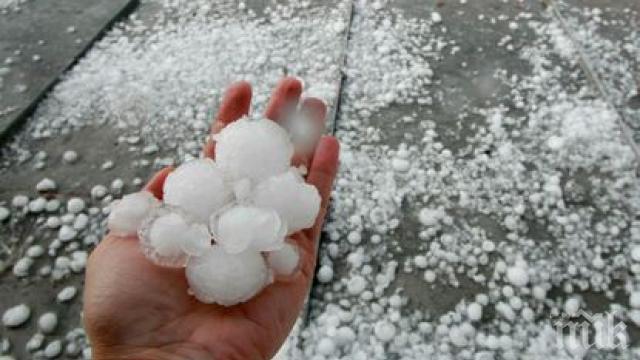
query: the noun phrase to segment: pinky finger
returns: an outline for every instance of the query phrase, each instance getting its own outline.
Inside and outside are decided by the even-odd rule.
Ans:
[[[325,136],[320,139],[311,163],[307,182],[317,188],[321,198],[321,203],[320,212],[313,227],[309,230],[309,237],[314,243],[318,241],[328,206],[330,198],[332,186],[338,170],[339,154],[339,142],[333,136]]]

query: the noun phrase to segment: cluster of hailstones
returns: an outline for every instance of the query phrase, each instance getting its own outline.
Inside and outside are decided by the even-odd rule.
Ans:
[[[216,160],[205,158],[186,162],[169,174],[164,183],[162,203],[146,190],[126,195],[112,207],[108,221],[108,227],[112,234],[128,236],[137,234],[142,251],[155,264],[168,267],[186,267],[186,275],[191,293],[202,302],[230,306],[248,300],[273,281],[274,275],[291,275],[297,270],[299,259],[298,249],[286,240],[287,236],[313,225],[320,208],[320,197],[316,188],[306,183],[297,168],[290,166],[295,147],[288,132],[275,122],[262,118],[256,119],[244,118],[230,124],[214,137],[216,144]]]

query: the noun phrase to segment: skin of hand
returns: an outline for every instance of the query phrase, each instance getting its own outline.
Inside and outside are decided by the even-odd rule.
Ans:
[[[84,292],[83,321],[92,346],[93,359],[184,360],[270,359],[284,342],[301,311],[312,282],[315,269],[317,246],[338,164],[339,145],[335,137],[325,136],[319,140],[314,153],[309,155],[295,154],[293,164],[304,165],[309,169],[306,181],[317,187],[322,198],[321,209],[313,227],[294,234],[291,240],[298,246],[300,253],[300,271],[285,279],[279,279],[264,289],[248,302],[229,307],[202,303],[189,294],[184,269],[163,268],[153,264],[141,254],[136,237],[125,238],[107,235],[93,251],[88,261]],[[249,113],[252,92],[249,83],[239,82],[231,86],[226,92],[211,131],[218,132],[228,124]],[[272,94],[265,116],[276,121],[301,100],[302,84],[297,79],[289,77],[282,79]],[[301,108],[313,114],[315,119],[323,124],[327,108],[319,99],[309,98],[302,101]],[[164,181],[172,168],[160,170],[145,188],[161,200]],[[205,156],[215,158],[215,145],[210,139],[203,151]]]

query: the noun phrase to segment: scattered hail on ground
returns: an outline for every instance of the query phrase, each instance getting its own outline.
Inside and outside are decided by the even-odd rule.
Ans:
[[[88,253],[103,236],[112,201],[121,197],[124,189],[137,191],[152,169],[197,157],[221,92],[232,80],[246,79],[253,83],[257,112],[264,108],[269,91],[284,72],[304,78],[307,95],[319,96],[336,109],[340,79],[344,75],[334,129],[342,145],[341,164],[319,259],[317,282],[311,294],[307,321],[299,323],[279,357],[294,359],[416,359],[625,358],[636,357],[640,316],[640,228],[635,145],[626,140],[624,119],[639,118],[638,110],[625,108],[626,100],[638,93],[632,59],[639,59],[638,8],[566,6],[563,21],[551,8],[499,1],[483,9],[483,1],[443,2],[441,8],[419,7],[407,12],[393,2],[337,1],[331,7],[296,1],[255,11],[241,2],[145,0],[142,7],[153,14],[137,13],[115,28],[64,77],[16,137],[2,147],[2,176],[9,179],[12,172],[31,170],[40,177],[32,190],[6,192],[0,202],[3,280],[17,289],[52,280],[56,287],[49,308],[32,309],[33,295],[4,303],[1,352],[8,358],[27,352],[36,358],[92,356],[77,314],[65,310],[77,297]],[[90,165],[88,149],[59,147],[45,152],[38,145],[64,137],[79,137],[96,128],[129,154],[123,161],[105,151]],[[590,343],[568,328],[589,320]],[[290,248],[288,253],[273,260],[274,267],[291,268]],[[26,326],[31,331],[22,342],[13,340],[13,334]],[[114,172],[125,167],[140,170],[129,179]],[[75,169],[84,167],[98,176],[91,183]],[[602,34],[609,28],[621,30],[614,41]],[[53,170],[59,166],[80,178],[70,179]],[[1,59],[0,77],[11,70],[11,63]],[[8,1],[7,9],[19,6],[20,1]]]

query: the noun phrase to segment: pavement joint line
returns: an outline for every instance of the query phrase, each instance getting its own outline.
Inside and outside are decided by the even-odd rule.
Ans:
[[[346,79],[346,75],[343,70],[346,66],[347,62],[352,24],[355,11],[355,7],[354,0],[350,0],[348,7],[348,12],[346,17],[347,21],[347,25],[344,30],[345,34],[343,40],[343,49],[344,49],[340,63],[340,79],[337,86],[336,93],[337,91],[336,101],[329,118],[333,120],[329,132],[331,135],[335,136],[337,132],[337,126],[338,116],[343,96],[342,92]],[[310,294],[317,284],[317,279],[314,275],[307,297],[306,304],[300,317],[303,327],[309,324],[311,320],[311,315],[309,310],[311,306],[310,299]],[[322,235],[321,235],[316,248],[318,250],[323,237]],[[319,253],[317,251],[316,256],[316,260]]]
[[[110,19],[104,23],[101,29],[93,35],[87,43],[71,60],[61,71],[51,78],[33,98],[29,104],[21,110],[19,114],[7,124],[0,124],[0,144],[12,138],[34,113],[42,101],[53,89],[61,80],[64,74],[71,70],[93,47],[98,42],[111,30],[116,23],[125,18],[130,14],[138,7],[140,0],[130,0]],[[7,109],[9,113],[20,109],[14,107]]]
[[[343,70],[346,67],[348,59],[349,45],[351,37],[351,31],[355,9],[354,0],[351,0],[348,7],[347,20],[347,25],[345,28],[345,35],[343,39],[343,49],[344,49],[340,63],[340,81],[338,82],[336,104],[331,114],[332,122],[332,127],[330,131],[331,135],[336,135],[337,131],[337,124],[338,116],[343,97],[342,94],[342,90],[346,81],[346,75]]]
[[[618,115],[617,122],[621,128],[623,137],[634,153],[636,161],[636,172],[640,173],[640,150],[635,142],[633,138],[633,131],[623,112],[619,110],[605,86],[602,80],[591,65],[589,57],[581,44],[575,37],[571,27],[561,12],[557,0],[541,0],[551,11],[553,15],[560,24],[564,32],[565,32],[576,49],[578,54],[578,60],[584,72],[608,105]]]

